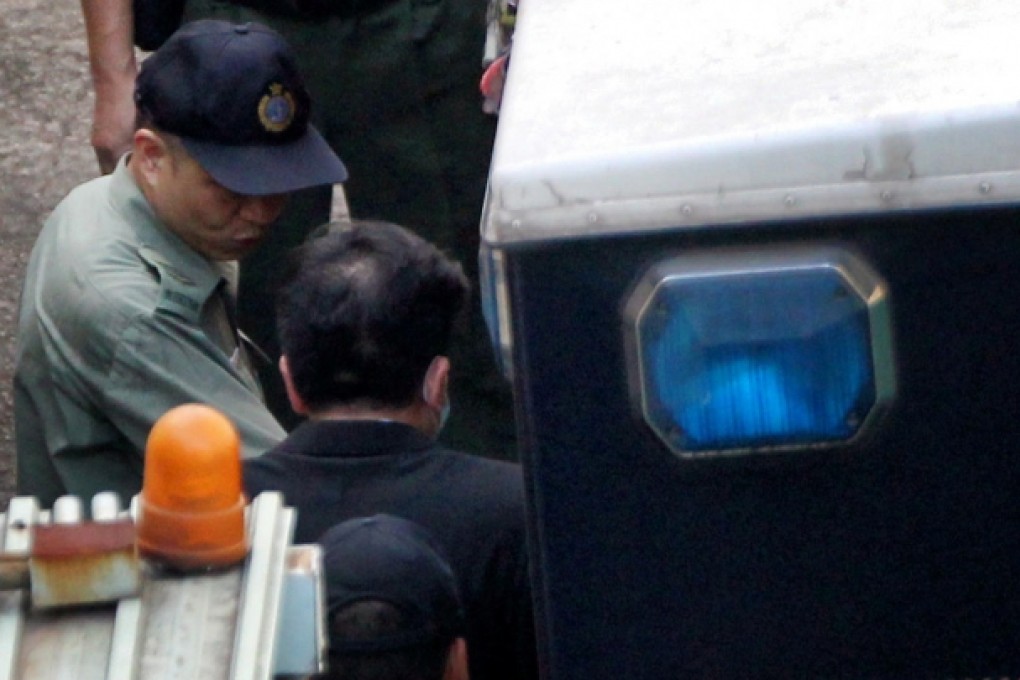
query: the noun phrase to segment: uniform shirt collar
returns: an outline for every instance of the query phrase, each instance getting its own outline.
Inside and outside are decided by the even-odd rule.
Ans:
[[[278,448],[277,452],[316,457],[368,457],[423,452],[436,446],[435,441],[416,428],[400,422],[380,420],[319,420],[303,422]]]

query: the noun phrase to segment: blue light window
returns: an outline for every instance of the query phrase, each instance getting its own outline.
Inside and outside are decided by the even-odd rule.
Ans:
[[[854,438],[879,399],[871,324],[875,318],[873,303],[884,296],[867,294],[847,280],[845,271],[824,261],[812,266],[734,267],[730,260],[715,273],[708,267],[686,276],[681,262],[652,284],[636,323],[641,398],[645,416],[652,428],[673,450],[691,455],[713,452],[800,447]]]

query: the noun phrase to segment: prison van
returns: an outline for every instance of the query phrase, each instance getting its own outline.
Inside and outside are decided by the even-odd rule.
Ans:
[[[1020,676],[1020,155],[1020,4],[1003,0],[960,2],[770,0],[617,2],[608,0],[520,2],[482,224],[483,303],[503,370],[513,385],[527,494],[540,655],[546,680],[737,677],[971,678]]]

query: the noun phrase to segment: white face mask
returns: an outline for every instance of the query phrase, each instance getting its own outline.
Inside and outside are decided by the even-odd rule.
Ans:
[[[451,407],[449,398],[447,399],[441,408],[436,436],[438,437],[444,428],[449,418]],[[422,399],[428,404],[428,400],[426,396],[425,386],[423,384],[422,391]]]
[[[451,407],[449,399],[447,399],[442,408],[440,414],[440,421],[437,433],[437,437],[445,427],[447,422],[449,418]]]

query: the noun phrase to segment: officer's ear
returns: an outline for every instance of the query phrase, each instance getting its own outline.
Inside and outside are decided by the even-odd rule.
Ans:
[[[278,365],[279,370],[284,383],[287,396],[292,409],[297,415],[308,415],[308,407],[296,389],[291,376],[288,360],[286,355],[281,355]]]
[[[141,128],[134,133],[131,163],[147,184],[151,186],[158,184],[159,175],[163,168],[169,165],[170,150],[167,141],[151,129]]]

